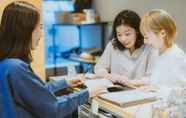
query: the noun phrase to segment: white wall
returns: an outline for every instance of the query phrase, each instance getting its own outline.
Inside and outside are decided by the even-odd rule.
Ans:
[[[96,10],[99,14],[100,15],[102,20],[105,21],[112,21],[118,12],[124,9],[130,9],[135,11],[141,15],[142,15],[147,11],[151,9],[160,8],[165,10],[171,14],[175,19],[177,24],[177,31],[178,33],[176,41],[179,45],[181,47],[186,51],[186,23],[185,25],[186,19],[186,0],[95,0],[95,6]]]

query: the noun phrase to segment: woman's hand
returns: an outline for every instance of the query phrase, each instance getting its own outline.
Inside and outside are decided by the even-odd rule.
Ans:
[[[156,92],[156,91],[160,89],[158,88],[160,87],[151,85],[147,85],[145,86],[139,87],[138,89],[143,91],[152,92]]]
[[[127,84],[126,82],[126,84],[137,87],[145,86],[145,82],[142,80],[138,80],[134,79],[136,80],[129,80]]]
[[[108,92],[107,89],[107,87],[105,86],[97,86],[89,88],[88,87],[89,95],[90,98],[98,96],[100,94],[102,94]]]
[[[70,88],[71,87],[72,88],[84,85],[84,81],[82,80],[83,76],[84,75],[78,75],[72,79],[68,80],[67,81],[67,82]]]
[[[73,80],[68,80],[68,82],[67,82],[69,86],[69,87],[74,88],[75,87],[82,86],[84,83],[84,81],[80,79],[71,79]]]
[[[114,83],[119,83],[124,84],[128,83],[129,80],[127,76],[123,75],[115,74],[107,74],[105,77],[105,78],[110,80]]]

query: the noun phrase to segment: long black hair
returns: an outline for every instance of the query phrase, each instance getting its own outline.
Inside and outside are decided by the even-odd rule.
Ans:
[[[6,58],[18,58],[28,63],[30,63],[32,60],[31,52],[32,34],[38,23],[40,19],[40,15],[37,9],[32,5],[26,2],[21,1],[18,1],[10,3],[5,9],[4,9],[1,22],[0,29],[0,60],[2,60]]]

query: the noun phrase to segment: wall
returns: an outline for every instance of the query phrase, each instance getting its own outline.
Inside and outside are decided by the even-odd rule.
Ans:
[[[177,23],[178,34],[176,43],[177,42],[186,52],[186,29],[185,25],[186,17],[186,9],[185,4],[186,6],[186,0],[95,0],[94,6],[101,17],[102,20],[107,21],[112,21],[115,15],[120,11],[124,9],[129,9],[134,10],[140,14],[141,15],[142,15],[147,11],[151,9],[160,8],[165,10],[169,12],[175,19]]]
[[[44,63],[44,44],[43,37],[40,41],[39,45],[36,50],[32,52],[33,56],[33,60],[34,60],[32,64],[31,64],[33,68],[34,72],[36,72],[37,75],[43,80],[45,80],[45,76]],[[1,17],[4,7],[8,4],[14,0],[0,0],[0,19],[1,21]],[[41,0],[24,0],[33,4],[40,9],[41,9]]]

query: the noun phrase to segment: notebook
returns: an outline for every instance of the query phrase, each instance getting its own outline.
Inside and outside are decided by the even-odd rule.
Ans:
[[[124,108],[125,107],[126,107],[142,104],[150,102],[156,101],[156,93],[150,92],[146,92],[135,89],[130,90],[117,92],[108,93],[99,95],[98,97],[102,99],[110,102],[114,104]]]

